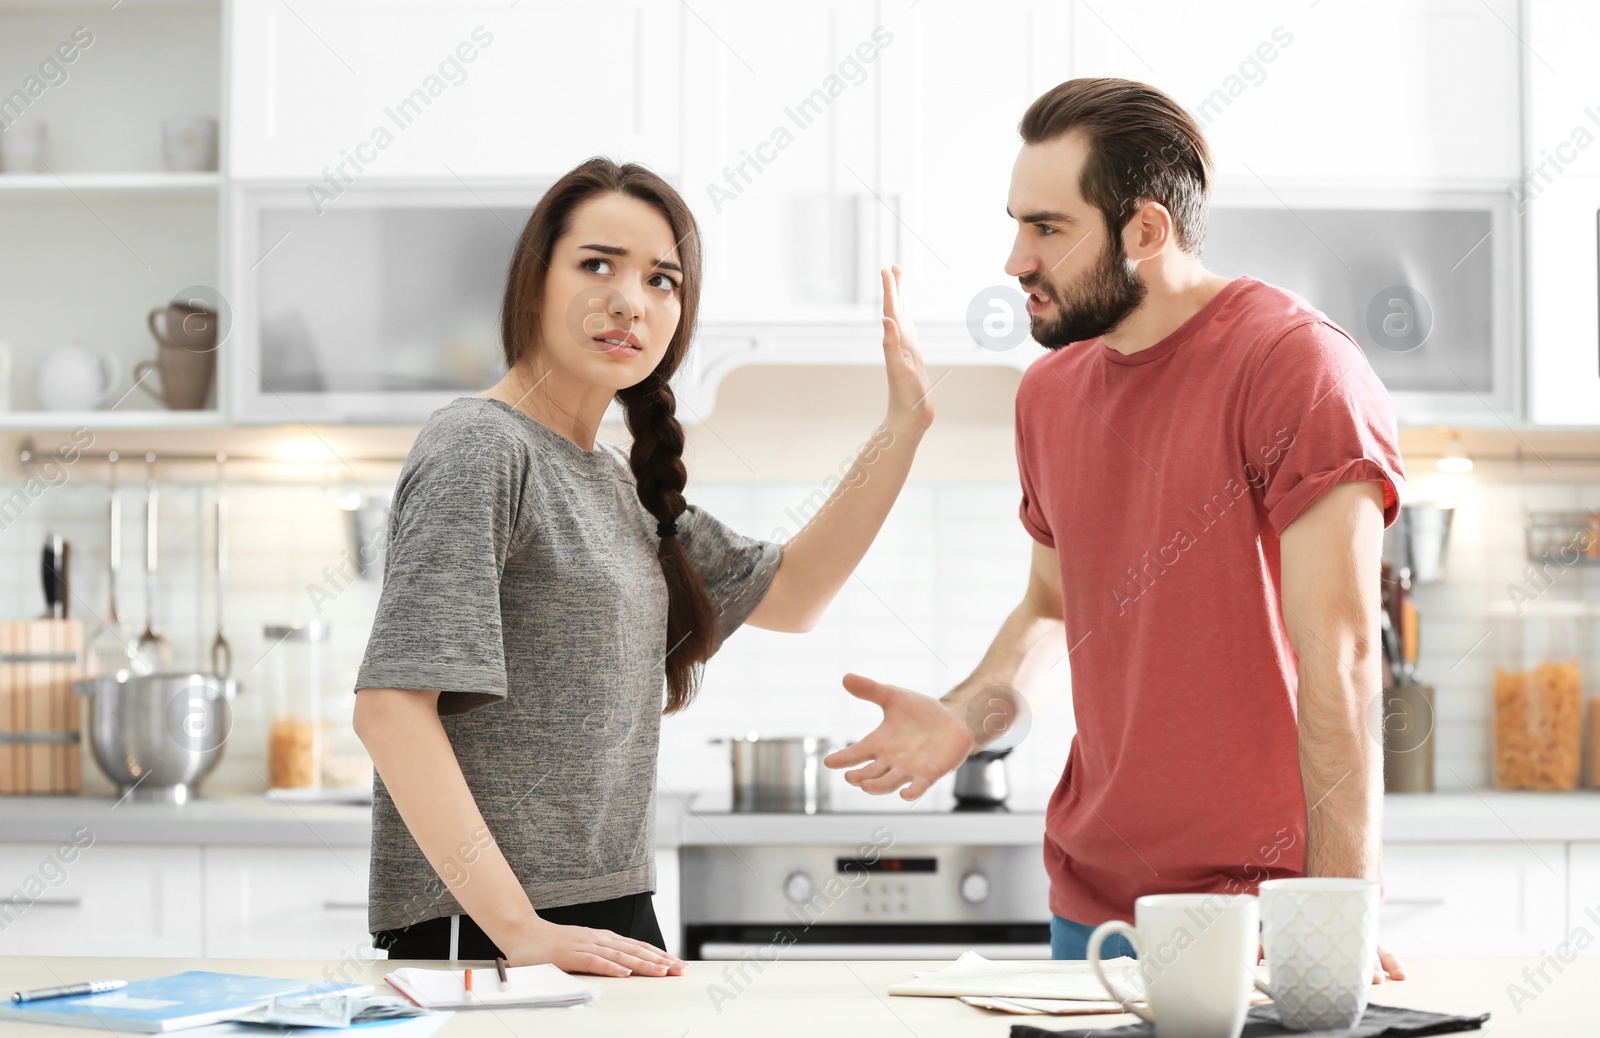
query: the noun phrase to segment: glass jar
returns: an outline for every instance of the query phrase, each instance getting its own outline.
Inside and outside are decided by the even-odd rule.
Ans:
[[[268,787],[275,789],[300,789],[321,787],[326,722],[322,712],[322,696],[326,684],[324,672],[328,624],[318,621],[298,621],[285,625],[268,625],[262,630],[269,646],[265,659],[272,711],[268,753]]]
[[[1495,784],[1502,789],[1539,790],[1572,790],[1578,782],[1582,738],[1583,690],[1585,681],[1594,682],[1593,614],[1584,603],[1529,601],[1491,612],[1495,660],[1493,691]]]

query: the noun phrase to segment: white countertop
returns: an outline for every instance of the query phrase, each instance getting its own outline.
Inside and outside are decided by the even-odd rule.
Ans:
[[[117,801],[111,797],[0,796],[0,842],[58,842],[85,825],[106,843],[349,846],[370,843],[370,807],[364,805],[286,804],[251,796],[202,798],[182,806]],[[716,805],[718,798],[660,790],[657,797],[656,847],[771,844],[856,844],[876,841],[875,830],[886,827],[898,845],[973,844],[1026,845],[1042,843],[1043,812],[959,813],[912,807],[862,813],[788,814],[747,814],[690,809],[699,804]],[[1600,790],[1567,793],[1473,792],[1395,795],[1385,797],[1384,839],[1390,843],[1447,842],[1600,841]]]
[[[724,973],[737,963],[693,962],[685,976],[673,978],[592,978],[602,993],[590,1006],[567,1010],[506,1010],[456,1013],[438,1033],[447,1036],[487,1034],[637,1038],[650,1035],[739,1036],[909,1036],[933,1038],[1007,1035],[1015,1022],[1055,1029],[1108,1027],[1134,1022],[1131,1016],[1070,1017],[1016,1016],[969,1007],[955,999],[889,996],[887,985],[944,963],[893,961],[816,962],[780,960],[747,967],[736,991]],[[1541,960],[1513,958],[1424,959],[1408,962],[1411,979],[1374,988],[1371,999],[1381,1004],[1460,1014],[1492,1013],[1487,1031],[1466,1032],[1504,1038],[1589,1038],[1600,1032],[1600,1008],[1592,994],[1600,988],[1600,957],[1575,959],[1538,996],[1513,1007],[1510,984],[1528,985],[1523,970],[1538,967]],[[114,977],[131,980],[193,969],[321,979],[330,968],[339,977],[379,985],[392,964],[384,960],[363,964],[324,960],[251,960],[53,957],[0,957],[0,973],[9,989],[39,987],[75,980]],[[63,1038],[70,1035],[104,1035],[106,1031],[23,1024],[0,1024],[0,1038]],[[713,1001],[714,984],[733,996]]]

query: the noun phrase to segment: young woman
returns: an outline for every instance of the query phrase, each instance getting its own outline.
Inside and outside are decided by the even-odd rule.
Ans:
[[[643,167],[594,158],[561,178],[535,207],[511,264],[501,317],[507,375],[491,389],[437,410],[423,427],[396,483],[384,586],[358,681],[355,725],[377,768],[368,917],[375,944],[394,958],[493,958],[607,975],[682,973],[685,964],[666,954],[651,904],[654,796],[660,715],[684,709],[694,696],[701,666],[740,623],[796,633],[810,629],[867,550],[902,486],[931,414],[930,388],[911,325],[899,310],[899,268],[884,272],[883,350],[890,391],[887,416],[825,506],[784,546],[743,537],[684,500],[683,436],[669,383],[693,335],[701,281],[701,248],[694,217],[674,188]],[[633,442],[628,452],[594,440],[611,399],[621,401]]]

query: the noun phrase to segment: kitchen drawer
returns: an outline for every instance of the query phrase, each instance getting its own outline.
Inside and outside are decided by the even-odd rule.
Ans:
[[[306,848],[207,847],[205,851],[206,955],[212,957],[342,958],[347,955],[372,958],[367,924],[368,848],[364,846]]]
[[[1383,862],[1386,896],[1381,916],[1379,942],[1402,957],[1472,955],[1541,955],[1561,940],[1565,930],[1567,863],[1565,843],[1474,843],[1386,844]]]
[[[202,954],[201,850],[195,846],[98,845],[85,827],[77,844],[0,844],[0,875],[4,882],[0,904],[0,955],[197,956]]]

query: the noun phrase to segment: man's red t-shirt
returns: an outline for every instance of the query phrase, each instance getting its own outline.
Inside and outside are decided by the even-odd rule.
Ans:
[[[1261,879],[1302,874],[1306,812],[1297,755],[1296,660],[1280,615],[1279,535],[1326,489],[1344,480],[1382,482],[1385,525],[1396,516],[1403,479],[1393,404],[1356,343],[1299,297],[1249,277],[1234,280],[1171,335],[1150,348],[1125,357],[1096,338],[1044,355],[1027,370],[1017,396],[1016,430],[1024,525],[1035,539],[1059,553],[1077,735],[1048,808],[1044,850],[1052,913],[1087,925],[1131,916],[1134,899],[1148,893],[1252,891]]]

